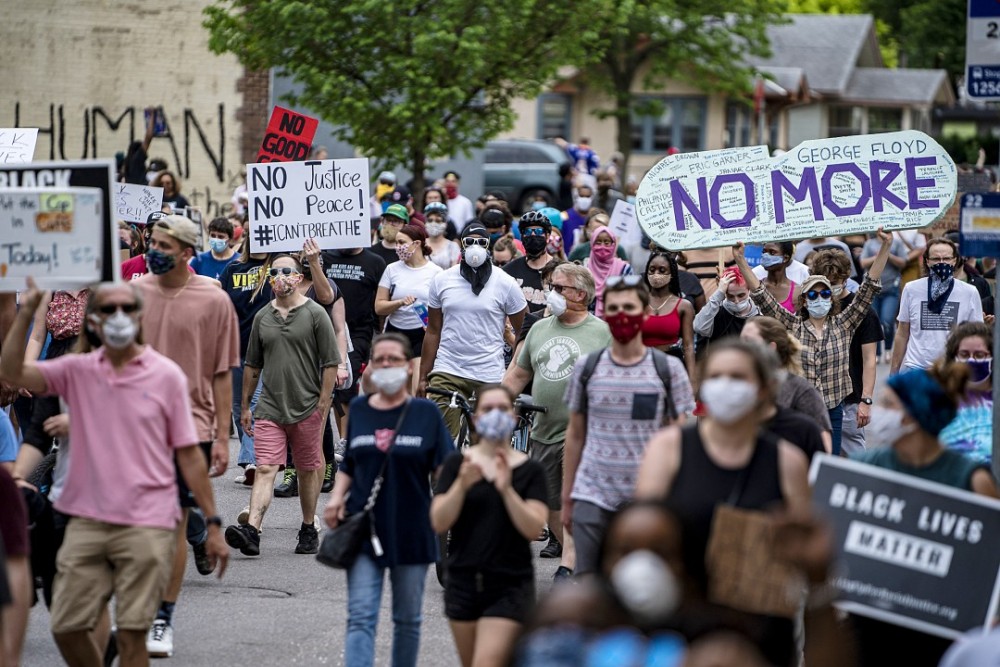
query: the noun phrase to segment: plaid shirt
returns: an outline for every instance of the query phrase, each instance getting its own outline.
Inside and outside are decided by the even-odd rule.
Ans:
[[[866,276],[852,303],[838,314],[828,316],[821,336],[809,320],[791,313],[782,307],[762,284],[749,294],[764,315],[778,319],[802,344],[801,359],[804,377],[820,391],[829,410],[835,407],[853,391],[849,370],[849,354],[850,344],[855,331],[864,319],[875,295],[882,290],[880,283]]]

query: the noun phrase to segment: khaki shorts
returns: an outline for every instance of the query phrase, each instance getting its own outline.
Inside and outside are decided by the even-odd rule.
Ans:
[[[51,629],[54,634],[94,629],[101,612],[113,594],[116,600],[116,625],[123,630],[146,631],[151,625],[168,582],[176,539],[176,531],[145,527],[121,526],[72,516],[67,527],[64,542],[57,555],[57,567],[51,611]]]
[[[563,476],[564,442],[545,444],[530,440],[530,458],[540,464],[544,470],[548,493],[548,509],[553,512],[561,511],[561,501]]]

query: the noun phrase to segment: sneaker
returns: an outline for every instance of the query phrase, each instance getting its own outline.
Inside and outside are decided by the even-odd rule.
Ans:
[[[553,576],[553,584],[572,583],[573,572],[574,571],[565,566],[560,565],[555,572]]]
[[[325,467],[324,477],[321,489],[321,493],[328,493],[333,489],[334,483],[334,465],[328,463]]]
[[[156,620],[148,631],[146,643],[147,651],[150,657],[168,658],[172,656],[173,650],[173,629],[166,621],[160,620]]]
[[[319,544],[318,530],[315,524],[311,525],[303,524],[298,534],[298,541],[295,550],[295,554],[315,554],[318,552]]]
[[[204,576],[211,574],[215,570],[208,556],[205,542],[199,544],[193,545],[194,559],[197,571]]]
[[[338,464],[343,461],[347,446],[347,442],[346,438],[342,438],[335,443],[334,450],[334,456],[335,460]]]
[[[252,556],[257,556],[261,553],[259,548],[260,540],[258,530],[249,524],[243,525],[231,525],[227,527],[224,535],[227,544],[233,548],[239,550],[243,555]]]
[[[298,496],[298,488],[296,470],[290,467],[285,469],[282,482],[275,487],[274,492],[275,497],[283,498],[294,497]]]
[[[255,478],[256,469],[256,465],[251,463],[246,466],[244,473],[244,479],[242,483],[245,486],[253,486]]]
[[[541,558],[561,558],[562,554],[562,544],[552,535],[549,539],[547,545],[541,550],[540,555]]]

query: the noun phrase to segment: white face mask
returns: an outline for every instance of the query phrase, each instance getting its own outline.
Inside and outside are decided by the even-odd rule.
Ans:
[[[915,430],[916,426],[912,424],[903,424],[904,413],[902,410],[880,406],[875,406],[871,411],[870,421],[865,428],[866,447],[877,448],[889,447],[908,434]]]
[[[831,299],[823,299],[821,297],[811,301],[807,301],[806,306],[807,310],[812,317],[821,318],[827,315],[832,307],[832,303]]]
[[[750,382],[727,377],[718,377],[703,381],[700,391],[701,398],[709,414],[714,420],[723,424],[735,423],[752,411],[756,407],[758,400],[758,387]]]
[[[435,223],[429,222],[425,224],[425,228],[429,236],[433,237],[437,237],[443,235],[446,230],[446,223]]]
[[[405,365],[400,367],[385,367],[376,369],[371,372],[370,378],[380,394],[390,396],[397,394],[405,385],[408,380],[409,370]]]
[[[488,440],[499,442],[504,442],[509,441],[516,425],[515,418],[507,412],[498,408],[495,408],[481,415],[476,420],[475,425],[476,433],[481,437]]]
[[[100,318],[95,315],[91,315],[91,322],[95,327],[99,327],[104,344],[112,349],[121,350],[133,343],[138,333],[138,324],[121,310],[117,310],[114,314],[109,316],[101,322]]]
[[[567,302],[564,296],[552,290],[546,293],[546,303],[553,316],[558,317],[567,311]]]
[[[489,251],[484,247],[477,245],[472,246],[464,249],[464,257],[466,264],[473,268],[477,268],[484,264],[489,258]]]
[[[841,285],[832,286],[831,289],[833,296],[840,296],[844,292],[845,286],[841,284]]]
[[[591,208],[592,204],[592,197],[578,197],[575,203],[575,206],[578,211],[585,212]]]
[[[727,299],[727,300],[723,302],[723,307],[731,314],[738,317],[745,317],[749,316],[752,307],[750,298],[745,298],[744,300],[737,302],[733,302]]]
[[[630,553],[621,559],[614,567],[610,576],[611,584],[624,607],[635,616],[637,621],[643,624],[655,623],[669,617],[677,608],[680,602],[681,592],[675,575],[659,556],[648,550],[638,550]]]

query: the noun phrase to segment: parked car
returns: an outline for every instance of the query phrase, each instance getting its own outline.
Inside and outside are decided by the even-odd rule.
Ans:
[[[566,153],[552,142],[540,140],[509,139],[492,141],[487,144],[484,168],[484,188],[485,192],[498,191],[504,193],[514,213],[518,214],[529,209],[537,193],[544,193],[551,202],[555,202],[560,180],[558,170],[560,165],[569,162]]]

